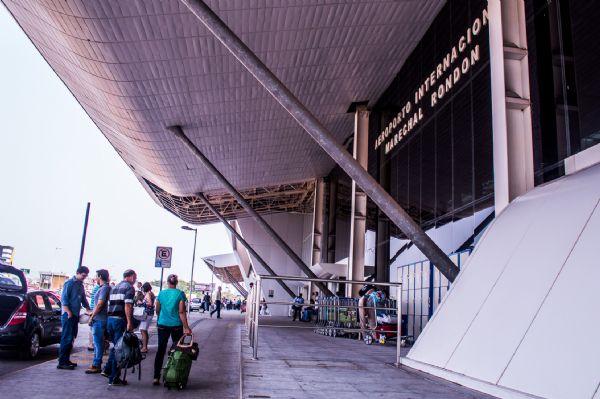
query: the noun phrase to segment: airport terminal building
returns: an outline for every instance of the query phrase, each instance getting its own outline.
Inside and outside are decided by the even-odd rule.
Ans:
[[[233,278],[242,290],[259,274],[402,282],[403,330],[417,340],[403,364],[493,395],[504,397],[600,397],[597,297],[586,294],[600,275],[595,247],[600,235],[600,57],[596,41],[600,34],[600,7],[591,0],[365,0],[332,2],[301,0],[205,1],[208,5],[300,103],[280,101],[282,91],[233,56],[203,18],[195,1],[1,0],[157,204],[192,225],[227,221],[239,270]],[[338,283],[320,287],[290,281],[290,291],[343,296],[357,295],[352,286]],[[430,256],[433,247],[421,239],[420,230],[458,267],[453,275]],[[273,300],[289,300],[290,292],[274,281],[265,281],[262,295]],[[340,156],[313,132],[326,132],[338,148],[355,158],[352,164]],[[408,228],[391,209],[400,206],[417,226]],[[371,181],[387,195],[362,183]],[[568,334],[569,346],[557,349]]]

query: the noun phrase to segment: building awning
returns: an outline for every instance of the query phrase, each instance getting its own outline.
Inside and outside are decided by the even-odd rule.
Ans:
[[[265,206],[261,212],[288,210],[306,212],[305,202],[290,194],[287,185],[304,185],[329,173],[335,164],[219,42],[215,40],[190,11],[177,0],[113,1],[56,0],[32,1],[1,0],[9,10],[40,52],[154,199],[175,214],[192,223],[213,222],[212,217],[192,216],[207,211],[202,207],[186,207],[198,191],[221,196],[222,188],[218,183],[165,127],[180,124],[188,136],[229,180],[240,190],[255,191],[264,201],[278,204]],[[351,103],[364,100],[376,101],[392,80],[445,2],[441,0],[402,1],[304,2],[300,1],[278,6],[263,2],[213,0],[206,2],[273,71],[323,123],[341,144],[353,133],[353,117],[346,113]]]

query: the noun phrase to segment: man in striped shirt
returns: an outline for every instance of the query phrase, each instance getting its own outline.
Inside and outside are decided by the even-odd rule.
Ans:
[[[109,385],[120,386],[127,384],[120,379],[120,371],[117,367],[114,346],[123,335],[126,330],[131,332],[134,330],[133,321],[133,307],[135,292],[134,285],[137,278],[136,272],[128,268],[123,275],[124,280],[111,289],[109,299],[108,312],[107,331],[113,345],[110,351],[108,361],[105,369],[102,374],[109,378]]]

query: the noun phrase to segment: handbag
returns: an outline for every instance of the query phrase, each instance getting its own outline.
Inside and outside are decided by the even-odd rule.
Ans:
[[[199,347],[197,343],[193,341],[193,336],[189,338],[189,343],[185,344],[184,341],[187,338],[184,334],[177,343],[173,343],[170,352],[179,351],[183,352],[191,358],[191,360],[197,360],[199,353]]]
[[[133,310],[133,315],[134,319],[141,321],[142,321],[146,320],[148,316],[146,312],[146,307],[144,306],[135,306]]]

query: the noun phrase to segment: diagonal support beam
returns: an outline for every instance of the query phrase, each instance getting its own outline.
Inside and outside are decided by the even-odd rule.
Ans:
[[[440,271],[451,282],[455,280],[459,270],[444,252],[438,247],[398,204],[352,157],[333,137],[324,126],[317,119],[244,43],[237,36],[202,0],[179,0],[191,10],[206,27],[239,61],[326,152],[356,183],[388,217],[421,251]]]
[[[304,263],[300,258],[253,208],[245,199],[198,148],[185,134],[180,126],[172,126],[167,128],[177,136],[192,152],[196,157],[230,193],[236,200],[260,226],[276,243],[290,258],[305,275],[310,278],[318,278]],[[320,290],[327,296],[333,296],[333,294],[323,283],[317,283]]]
[[[269,274],[273,276],[278,276],[272,269],[245,240],[227,221],[220,213],[208,200],[203,193],[197,193],[198,196],[211,211],[221,222],[242,244],[255,258],[264,268]],[[295,293],[281,280],[276,280],[289,295],[293,298],[295,297]]]

